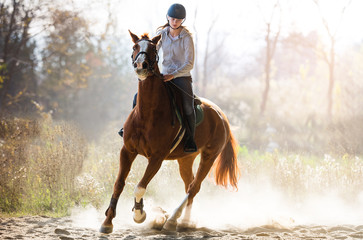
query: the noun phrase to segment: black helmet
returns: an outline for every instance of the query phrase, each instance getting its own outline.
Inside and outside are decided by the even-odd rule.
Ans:
[[[167,13],[168,16],[174,18],[180,19],[184,19],[186,16],[186,11],[183,5],[176,3],[172,5],[171,5]]]

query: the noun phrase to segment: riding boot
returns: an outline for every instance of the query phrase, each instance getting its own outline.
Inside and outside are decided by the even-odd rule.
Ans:
[[[197,147],[194,139],[195,133],[195,126],[196,124],[195,113],[194,110],[192,114],[186,115],[187,123],[188,121],[189,132],[189,136],[188,136],[184,146],[184,151],[187,152],[195,152],[197,151]]]
[[[134,109],[137,103],[137,94],[138,94],[137,92],[134,96],[133,101],[132,109]],[[122,129],[124,128],[121,128],[118,133],[122,138],[123,136],[124,130]]]

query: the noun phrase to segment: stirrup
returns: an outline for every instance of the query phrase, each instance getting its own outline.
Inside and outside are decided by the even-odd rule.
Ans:
[[[124,128],[121,128],[118,133],[122,138],[123,136],[124,130],[122,129]]]

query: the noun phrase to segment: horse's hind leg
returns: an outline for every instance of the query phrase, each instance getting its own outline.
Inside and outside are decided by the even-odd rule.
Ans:
[[[187,194],[187,198],[183,200],[183,201],[180,205],[175,211],[172,217],[168,219],[165,225],[164,224],[164,229],[169,230],[176,230],[176,222],[185,206],[188,205],[184,216],[188,219],[188,215],[190,216],[191,207],[195,196],[199,191],[201,186],[202,181],[204,180],[212,166],[215,160],[219,153],[215,152],[215,150],[210,150],[210,152],[204,150],[202,153],[201,161],[199,165],[198,170],[195,177],[191,182],[188,187]]]
[[[193,180],[194,178],[193,171],[192,169],[194,160],[197,155],[198,154],[194,154],[180,159],[178,159],[179,169],[180,174],[184,182],[185,186],[185,191],[187,192],[190,184]],[[186,205],[188,205],[187,209],[189,210],[184,215],[185,221],[189,222],[190,215],[191,203],[188,202],[188,195],[187,195],[178,208],[175,209],[171,216],[167,220],[163,227],[166,230],[170,231],[174,231],[176,230],[177,222],[178,219],[181,215]]]
[[[179,169],[180,174],[185,185],[185,192],[187,192],[190,184],[193,180],[194,178],[193,169],[194,158],[195,160],[196,155],[192,155],[184,158],[178,159]]]
[[[206,149],[208,150],[204,150],[201,154],[201,160],[195,178],[190,185],[188,191],[189,197],[188,202],[192,203],[194,198],[199,191],[201,186],[202,181],[203,181],[209,172],[215,160],[219,154],[219,152],[215,152],[217,151],[210,149]]]
[[[117,179],[114,185],[114,189],[110,203],[109,207],[108,208],[105,213],[106,217],[106,218],[101,227],[100,232],[103,233],[110,233],[113,231],[113,227],[112,220],[116,215],[116,208],[117,202],[119,197],[122,192],[125,185],[125,181],[130,171],[131,166],[137,154],[129,152],[124,146],[121,150],[120,157],[120,161],[119,170],[118,174]]]
[[[193,165],[196,155],[192,155],[182,159],[178,159],[179,167],[180,174],[184,182],[185,186],[185,191],[187,194],[190,185],[194,178],[193,169]],[[192,207],[192,202],[188,202],[184,212],[184,215],[182,221],[182,225],[187,226],[190,224],[191,211]]]

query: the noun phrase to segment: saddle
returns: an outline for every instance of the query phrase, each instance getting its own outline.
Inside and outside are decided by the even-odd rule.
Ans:
[[[165,82],[165,84],[168,94],[170,101],[170,106],[172,110],[172,120],[171,125],[174,127],[177,119],[180,124],[179,130],[176,136],[173,141],[172,146],[171,150],[170,148],[170,153],[174,150],[183,139],[187,137],[186,131],[187,121],[184,116],[182,105],[181,105],[179,100],[180,94],[179,95],[177,91],[181,91],[178,89],[173,85],[169,82]],[[198,96],[194,95],[194,107],[196,118],[196,127],[201,124],[204,118],[204,114],[203,110],[201,106],[202,102],[200,98]]]

